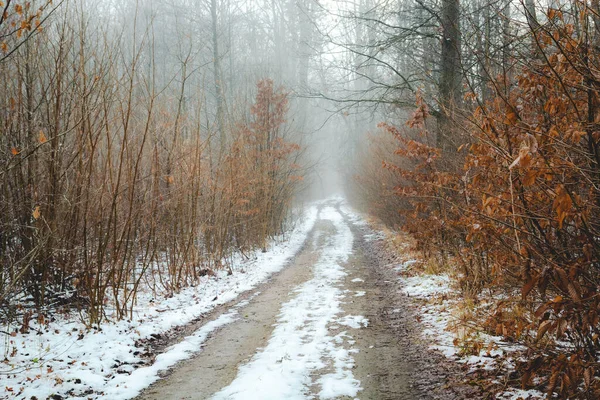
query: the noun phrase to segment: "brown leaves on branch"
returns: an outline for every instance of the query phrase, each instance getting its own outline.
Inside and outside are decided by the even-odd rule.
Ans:
[[[469,150],[459,169],[448,169],[443,162],[456,157],[429,146],[424,139],[428,134],[410,139],[398,128],[383,124],[379,126],[395,138],[397,162],[386,161],[383,166],[396,176],[395,192],[403,202],[404,227],[415,236],[423,250],[452,257],[459,267],[465,295],[481,296],[484,288],[512,296],[518,289],[522,303],[534,306],[527,323],[519,319],[519,330],[508,329],[518,324],[505,313],[497,314],[487,325],[491,333],[518,338],[528,345],[527,360],[520,368],[523,387],[543,387],[549,395],[573,399],[600,398],[600,378],[597,367],[600,347],[600,78],[595,66],[600,65],[600,51],[591,45],[588,33],[579,31],[555,9],[547,13],[553,22],[536,33],[546,62],[526,62],[509,93],[502,93],[474,111],[469,142],[460,148]],[[407,125],[425,131],[428,112],[419,95],[415,113]],[[596,21],[597,14],[584,8],[580,15],[583,21]],[[569,342],[566,346],[552,347],[557,340]]]
[[[564,221],[573,206],[573,202],[569,194],[563,185],[559,185],[556,191],[556,196],[553,203],[552,208],[556,212],[559,229],[562,229]]]
[[[32,1],[26,1],[18,0],[12,2],[13,6],[10,8],[11,2],[0,2],[0,9],[4,10],[0,18],[0,29],[2,40],[0,44],[0,61],[3,55],[5,56],[11,53],[23,43],[33,33],[42,31],[42,24],[44,19],[53,8],[53,4],[52,0],[45,0],[36,8],[32,8]]]

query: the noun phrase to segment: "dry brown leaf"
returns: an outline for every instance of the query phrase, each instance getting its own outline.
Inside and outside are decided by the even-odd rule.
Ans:
[[[550,328],[552,324],[552,321],[548,320],[546,320],[541,323],[538,329],[537,335],[536,337],[536,341],[539,341],[545,334]]]

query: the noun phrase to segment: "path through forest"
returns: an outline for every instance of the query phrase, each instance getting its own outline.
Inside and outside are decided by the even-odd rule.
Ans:
[[[140,399],[281,399],[330,398],[394,399],[457,398],[444,388],[445,373],[426,356],[409,311],[402,308],[403,296],[399,294],[391,271],[383,268],[372,243],[377,235],[370,231],[337,202],[330,202],[320,207],[318,219],[304,246],[284,270],[254,291],[215,312],[211,317],[213,321],[225,317],[232,320],[211,334],[196,357],[181,363],[141,394]]]

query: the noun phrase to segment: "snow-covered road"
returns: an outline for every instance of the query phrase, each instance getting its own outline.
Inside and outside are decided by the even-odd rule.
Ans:
[[[238,399],[261,399],[265,400],[288,399],[305,399],[310,392],[318,391],[318,398],[327,399],[343,396],[356,396],[361,387],[352,372],[354,361],[352,355],[356,350],[343,345],[352,338],[345,330],[333,336],[327,327],[332,324],[339,324],[347,320],[349,316],[340,317],[342,311],[340,303],[344,295],[339,283],[346,274],[344,266],[352,251],[353,235],[340,213],[331,207],[324,207],[319,214],[319,222],[324,226],[331,222],[334,232],[325,238],[325,244],[320,250],[320,256],[313,268],[313,278],[293,289],[293,298],[282,305],[277,323],[265,348],[261,349],[249,362],[241,366],[233,382],[216,394],[213,400]],[[368,323],[363,317],[364,326]]]
[[[211,398],[215,400],[236,399],[258,399],[262,400],[355,397],[362,389],[360,381],[353,374],[354,356],[358,351],[353,337],[355,332],[368,326],[368,318],[344,312],[343,307],[357,292],[348,290],[344,285],[349,274],[346,269],[353,250],[354,235],[346,216],[339,208],[339,198],[320,205],[314,226],[303,248],[283,271],[274,277],[250,300],[215,319],[215,324],[224,316],[235,314],[233,321],[229,321],[205,344],[197,357],[179,366],[168,376],[145,391],[141,397],[147,399]],[[354,286],[364,281],[355,279]]]

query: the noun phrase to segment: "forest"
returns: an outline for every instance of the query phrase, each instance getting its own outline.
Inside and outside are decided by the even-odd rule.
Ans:
[[[427,270],[450,275],[458,301],[460,333],[454,341],[464,355],[478,355],[486,350],[483,334],[520,347],[509,371],[484,376],[476,383],[490,399],[501,386],[532,390],[545,398],[600,399],[600,29],[600,1],[592,0],[207,0],[0,0],[0,229],[0,330],[6,367],[17,353],[15,340],[60,319],[79,320],[83,329],[93,330],[136,319],[141,305],[158,298],[172,299],[213,279],[240,275],[239,264],[269,252],[303,226],[302,207],[341,192],[351,207],[406,238]],[[340,233],[345,229],[325,202],[319,208]],[[15,369],[0,367],[0,376],[16,375]],[[337,204],[341,216],[352,215]]]

